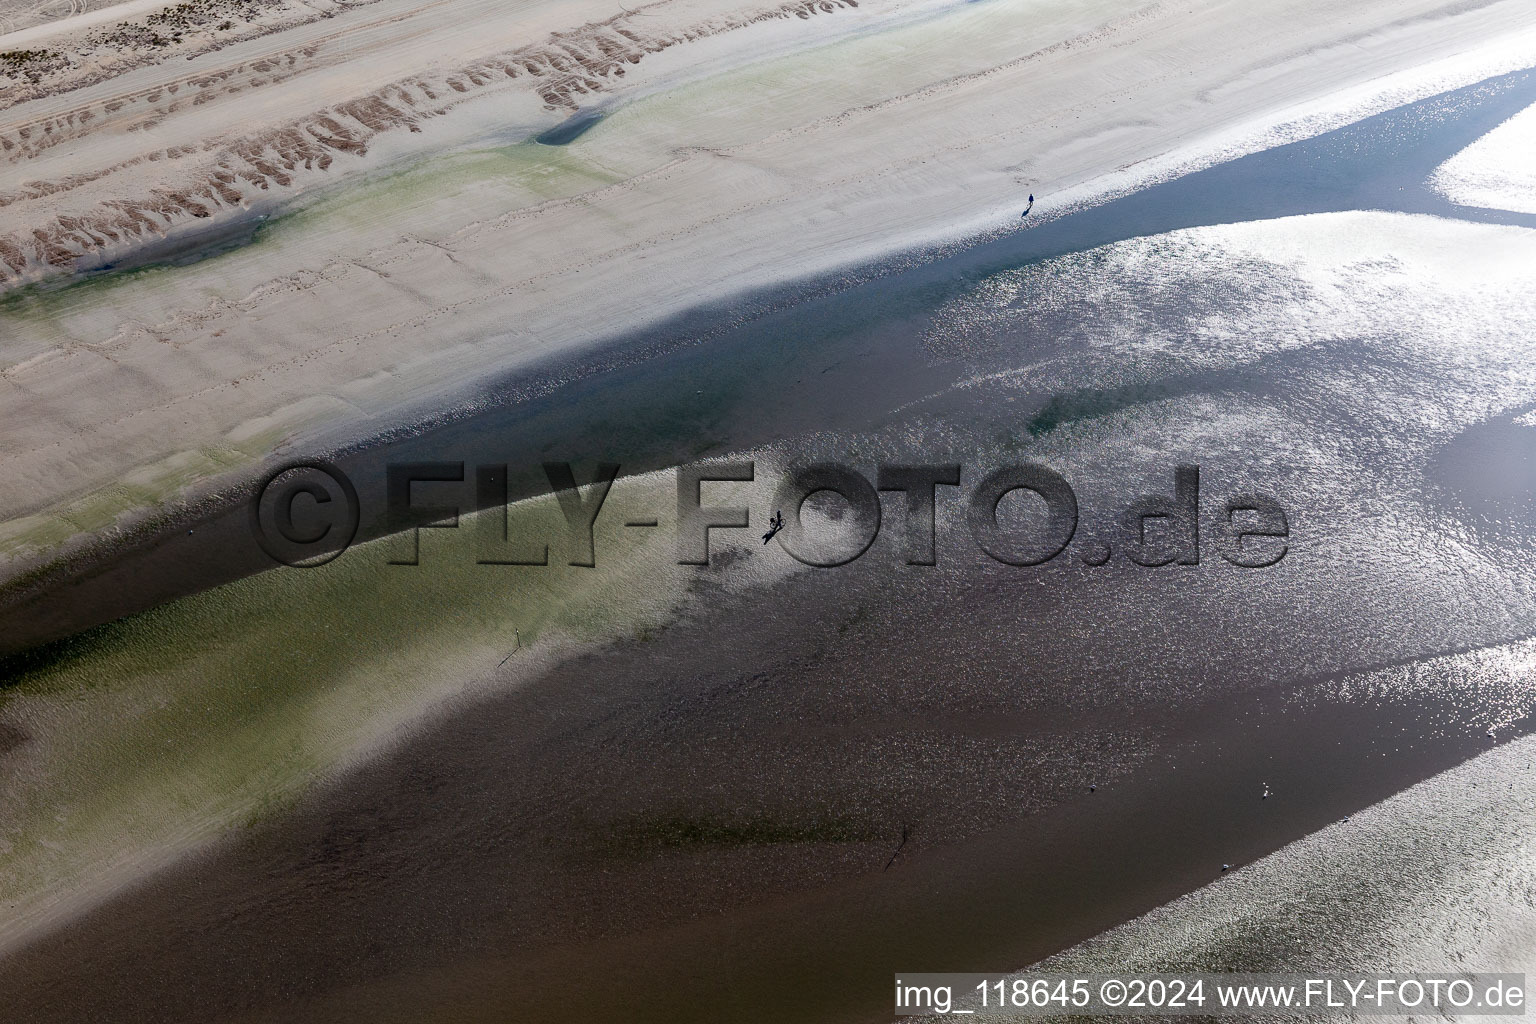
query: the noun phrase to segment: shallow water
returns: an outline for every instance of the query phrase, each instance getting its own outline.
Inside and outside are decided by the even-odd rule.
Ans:
[[[34,1015],[90,1016],[134,993],[159,1016],[497,1020],[550,1013],[665,1019],[872,1019],[884,1015],[890,969],[1014,968],[1146,910],[1433,773],[1530,724],[1529,637],[1536,631],[1519,422],[1536,410],[1531,273],[1536,247],[1519,215],[1451,208],[1421,184],[1446,156],[1536,98],[1536,79],[1522,72],[906,267],[697,313],[645,338],[504,386],[443,424],[343,454],[377,534],[384,460],[437,458],[513,463],[515,495],[539,488],[539,459],[614,459],[633,472],[743,450],[770,470],[794,460],[962,462],[967,489],[985,469],[1028,457],[1065,473],[1084,512],[1071,548],[1046,568],[1013,570],[980,556],[954,499],[941,501],[938,568],[903,566],[895,504],[874,547],[851,567],[812,573],[749,537],[707,571],[676,573],[607,534],[587,605],[561,576],[486,576],[435,539],[422,573],[390,573],[371,546],[346,554],[328,574],[265,573],[18,660],[0,717],[26,738],[5,755],[29,766],[22,798],[49,810],[48,784],[80,779],[73,808],[114,807],[99,764],[60,774],[70,740],[135,765],[160,821],[212,829],[223,773],[292,743],[282,776],[238,793],[242,815],[267,792],[282,796],[216,857],[169,872],[0,965],[0,982]],[[1120,546],[1113,515],[1142,492],[1170,493],[1175,463],[1198,462],[1209,516],[1227,494],[1263,489],[1291,513],[1290,553],[1273,570],[1238,570],[1207,551],[1193,567],[1092,566],[1095,541]],[[254,569],[241,509],[14,615],[18,645],[150,601]],[[446,678],[450,715],[306,800],[303,785],[329,773],[367,715],[417,708],[423,685]],[[552,600],[570,601],[590,646],[497,685],[499,642]],[[63,834],[76,849],[137,833],[77,819]],[[259,721],[197,705],[245,690],[268,704]],[[336,672],[364,647],[380,692]],[[208,744],[161,760],[145,751],[196,732]],[[665,473],[633,505],[667,513]],[[758,523],[772,507],[767,484],[744,494]],[[243,758],[228,764],[219,730],[234,721]],[[46,849],[51,826],[39,812],[24,839]],[[480,675],[493,684],[467,696],[453,684]],[[212,797],[181,782],[213,776]]]
[[[548,456],[621,462],[626,472],[639,473],[804,432],[864,428],[964,377],[971,369],[956,353],[924,344],[935,311],[970,293],[991,274],[1056,256],[1187,227],[1360,208],[1431,214],[1536,227],[1530,215],[1455,207],[1427,186],[1427,176],[1445,159],[1536,100],[1536,75],[1523,70],[1381,114],[1315,138],[1258,153],[1051,220],[1047,195],[1026,227],[958,251],[929,253],[703,309],[594,352],[563,358],[474,394],[455,407],[418,411],[418,424],[331,454],[360,487],[366,538],[381,529],[383,462],[438,457],[510,464],[512,497],[542,492],[546,485],[537,463]],[[243,504],[237,496],[226,516],[192,512],[198,531],[189,537],[184,522],[134,541],[105,572],[94,562],[77,582],[53,586],[33,604],[8,610],[0,651],[14,651],[270,565],[251,542]],[[129,572],[136,586],[120,585]]]
[[[545,146],[560,146],[569,144],[594,127],[606,116],[606,112],[599,110],[587,110],[574,115],[554,128],[537,135],[534,141]]]

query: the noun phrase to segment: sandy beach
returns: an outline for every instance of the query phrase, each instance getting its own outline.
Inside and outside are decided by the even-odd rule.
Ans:
[[[1226,4],[879,0],[597,2],[200,0],[172,18],[154,3],[1,6],[0,75],[0,657],[0,992],[24,1021],[887,1021],[892,970],[1151,969],[1521,969],[1532,962],[1532,749],[1536,680],[1536,214],[1523,158],[1536,106],[1536,12],[1513,1]],[[851,565],[813,569],[762,537],[784,470],[813,461],[844,463],[872,482],[886,465],[960,463],[962,484],[935,497],[934,565],[910,565],[901,495],[883,491],[879,537]],[[356,484],[365,513],[352,549],[317,569],[275,568],[252,537],[248,484],[277,461],[322,456]],[[1059,558],[1037,567],[985,556],[963,496],[994,466],[1042,462],[1072,481],[1079,523]],[[426,486],[460,508],[457,528],[403,532],[382,512],[391,462],[504,463],[508,505],[474,512],[473,476]],[[1155,567],[1132,561],[1123,510],[1199,465],[1199,559]],[[755,462],[754,480],[709,484],[709,501],[748,508],[751,528],[716,530],[707,566],[678,563],[677,467],[711,459]],[[584,481],[599,459],[622,464],[583,561],[541,464],[563,458]],[[1256,493],[1286,510],[1285,557],[1260,568],[1227,559],[1228,498]],[[485,561],[484,542],[547,538],[547,565]],[[812,536],[848,530],[845,507],[817,499],[804,512]],[[1035,522],[1023,501],[993,511],[1012,530]]]
[[[368,434],[499,376],[727,295],[875,260],[900,250],[1013,227],[1024,192],[1040,194],[1039,218],[1136,182],[1497,72],[1516,60],[1531,13],[1517,4],[1369,3],[1341,13],[1323,4],[1275,3],[1257,11],[1211,6],[867,3],[753,8],[714,2],[657,4],[630,15],[595,4],[480,5],[462,18],[437,18],[434,7],[384,0],[196,55],[148,62],[73,89],[69,75],[4,111],[2,238],[9,254],[3,377],[4,549],[12,575],[141,511],[256,468],[276,450]],[[220,258],[49,288],[58,275],[198,245],[227,228]],[[526,139],[587,106],[609,115],[567,146],[541,146]],[[70,46],[69,20],[26,31],[25,44]],[[612,54],[604,68],[560,71],[562,51]]]

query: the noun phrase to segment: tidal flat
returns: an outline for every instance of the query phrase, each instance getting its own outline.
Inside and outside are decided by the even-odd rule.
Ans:
[[[6,530],[12,561],[0,705],[0,985],[25,1020],[871,1020],[889,1017],[889,971],[911,967],[1011,971],[1034,963],[1299,970],[1298,944],[1339,969],[1518,969],[1531,961],[1530,784],[1536,507],[1524,489],[1536,427],[1534,224],[1506,160],[1536,98],[1536,76],[1480,34],[1510,5],[1421,10],[1354,38],[1383,63],[1328,79],[1326,53],[1305,61],[1325,102],[1290,121],[1240,73],[1208,96],[1235,124],[1174,154],[1170,125],[1215,123],[1176,104],[1191,81],[1165,85],[1168,121],[1074,129],[1021,180],[978,155],[963,203],[938,185],[986,114],[879,169],[848,165],[811,210],[778,191],[814,147],[892,110],[949,111],[979,82],[1052,67],[1049,54],[969,78],[1017,7],[922,8],[808,48],[796,33],[847,11],[788,18],[759,62],[673,66],[557,146],[526,138],[574,116],[556,108],[490,134],[477,122],[443,155],[403,149],[366,175],[297,192],[251,243],[195,260],[19,294],[10,384],[28,395],[9,462],[25,482]],[[960,463],[962,487],[937,494],[935,566],[907,565],[901,495],[884,495],[880,535],[853,564],[815,570],[760,539],[783,471],[822,460],[874,477],[882,464]],[[551,544],[548,566],[480,565],[470,489],[432,485],[462,511],[458,529],[422,530],[419,566],[390,564],[412,542],[383,515],[387,463],[431,460],[510,464],[511,521]],[[357,482],[364,510],[358,544],[319,569],[270,567],[250,536],[247,478],[283,460],[325,455]],[[1028,459],[1070,479],[1080,517],[1068,549],[1044,566],[1005,566],[979,550],[962,497],[991,469]],[[1200,466],[1200,562],[1151,568],[1128,561],[1119,514],[1141,494],[1172,494],[1176,465]],[[677,467],[702,460],[754,461],[754,481],[710,485],[709,502],[748,508],[752,529],[716,531],[709,566],[680,566],[674,539]],[[623,466],[596,526],[594,567],[579,566],[540,462]],[[295,316],[340,325],[361,308],[389,326],[348,336],[333,364],[383,388],[282,383]],[[1217,549],[1227,496],[1259,491],[1287,510],[1286,556],[1259,570],[1230,564]],[[25,389],[29,372],[93,396],[67,366],[106,351],[143,382],[98,424]],[[558,235],[561,223],[610,232],[612,263],[569,258],[511,286],[492,260],[551,260],[502,242]],[[173,399],[184,424],[161,434],[156,359],[189,357],[213,387]],[[726,250],[758,264],[704,280],[648,262]],[[1135,30],[1192,43],[1153,9],[1074,39],[1087,50]],[[426,227],[497,206],[496,247]],[[705,181],[750,200],[726,215],[706,189],[658,236],[662,208]],[[793,211],[809,229],[790,246],[753,249],[753,228]],[[804,508],[813,535],[847,530],[846,508],[820,499]],[[888,63],[893,77],[859,74],[822,124],[826,81]],[[325,258],[274,284],[269,262],[309,251]],[[270,364],[213,343],[234,322]],[[236,380],[259,387],[249,404],[208,415]],[[941,37],[946,64],[891,59]],[[997,508],[1013,530],[1039,525],[1027,501]],[[777,269],[796,245],[818,252],[786,279]],[[1069,203],[1030,183],[1054,165]],[[760,116],[710,107],[723,86]],[[1075,27],[1084,14],[1044,4],[1040,18]],[[68,453],[107,432],[111,443],[78,464]],[[1047,207],[1018,218],[1020,183]]]

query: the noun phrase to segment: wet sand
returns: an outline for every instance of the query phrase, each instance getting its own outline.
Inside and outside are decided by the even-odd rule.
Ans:
[[[631,16],[596,5],[458,3],[455,18],[434,18],[435,6],[385,0],[187,61],[178,57],[7,111],[14,186],[0,210],[0,227],[20,251],[16,283],[91,269],[273,202],[288,211],[252,245],[201,263],[22,293],[1,311],[12,327],[0,459],[12,486],[0,499],[7,570],[14,575],[181,495],[241,479],[287,443],[321,447],[402,422],[401,411],[451,403],[468,388],[767,283],[833,274],[925,244],[970,239],[1014,224],[1021,192],[1041,195],[1040,215],[1483,76],[1519,64],[1530,12],[1514,1],[1470,6],[1430,0],[1335,7],[1310,0],[1276,0],[1260,13],[1142,4],[873,3],[760,5],[711,0],[656,4]],[[593,100],[625,102],[568,147],[541,146],[528,140]],[[559,47],[581,52],[573,71]]]
[[[517,453],[533,451],[620,462],[628,475],[666,468],[699,457],[752,447],[799,431],[863,430],[922,397],[954,385],[967,371],[965,360],[922,343],[937,308],[996,271],[1120,241],[1194,226],[1362,208],[1408,212],[1533,227],[1536,215],[1454,205],[1425,184],[1427,176],[1443,161],[1536,99],[1536,75],[1521,70],[1403,107],[1309,139],[1224,163],[1000,238],[955,250],[926,250],[796,286],[763,289],[612,340],[588,354],[551,359],[467,393],[459,403],[399,413],[403,426],[333,448],[302,448],[303,455],[330,457],[359,487],[363,514],[360,540],[383,533],[383,464],[440,457],[510,463],[512,500],[548,490],[541,469]],[[255,476],[112,537],[112,543],[0,587],[0,655],[31,649],[173,599],[269,568],[272,562],[252,540],[247,506]],[[1042,414],[1073,396],[1042,395],[1031,409],[1009,410],[1023,419]]]
[[[1455,763],[1530,725],[1530,643],[1536,612],[1521,584],[1530,509],[1509,504],[1499,485],[1522,465],[1518,413],[1536,402],[1519,347],[1487,329],[1429,347],[1405,317],[1394,335],[1373,322],[1406,308],[1389,293],[1365,326],[1330,308],[1341,336],[1221,362],[1222,337],[1192,336],[1190,324],[1282,300],[1305,309],[1318,297],[1271,266],[1238,298],[1220,275],[1203,293],[1200,269],[1240,261],[1232,227],[1153,240],[1102,271],[1110,281],[1159,252],[1185,276],[1155,279],[1108,307],[1090,305],[1097,254],[1044,283],[1068,294],[1063,309],[1033,308],[1029,260],[1100,241],[1253,215],[1377,206],[1529,98],[1530,78],[1518,75],[1303,145],[1168,185],[1150,199],[870,281],[876,297],[843,287],[738,335],[815,321],[797,351],[671,344],[566,386],[615,398],[586,437],[638,420],[655,425],[634,455],[667,466],[690,436],[717,454],[777,437],[780,454],[930,457],[943,444],[969,463],[1024,452],[1062,466],[1099,517],[1147,487],[1166,490],[1172,459],[1198,458],[1212,499],[1244,485],[1272,488],[1296,514],[1295,557],[1259,574],[1219,562],[1155,571],[1068,559],[1038,572],[1012,572],[983,560],[960,538],[933,572],[900,566],[894,533],[844,571],[798,574],[744,595],[724,585],[743,564],[727,559],[694,579],[691,610],[668,626],[566,662],[517,689],[469,702],[301,803],[150,879],[0,961],[0,983],[25,1019],[883,1019],[892,970],[1012,969],[1145,911]],[[1342,238],[1415,264],[1414,231],[1458,254],[1511,228],[1379,215],[1285,226],[1323,249]],[[572,425],[536,402],[402,442],[395,453],[504,451]],[[1162,329],[1196,339],[1171,355],[1125,344],[1129,366],[1096,363],[1079,330],[1119,315],[1150,345]],[[1297,193],[1254,188],[1317,162],[1339,173],[1300,181]],[[1413,313],[1442,328],[1445,301],[1421,286]],[[198,538],[159,548],[168,589],[189,584],[168,569]],[[843,402],[893,352],[905,370]],[[1054,369],[1014,387],[977,384],[1043,365]],[[1411,189],[1397,208],[1459,212]],[[90,660],[90,643],[43,652],[42,661]],[[713,378],[720,389],[704,414],[688,394]],[[91,641],[109,647],[135,631],[131,619]],[[1284,249],[1257,226],[1253,246]]]
[[[1298,677],[1297,665],[1322,659],[1367,672],[1327,633],[1304,637],[1287,652],[1263,644],[1264,627],[1283,612],[1259,599],[1231,629],[1252,635],[1265,657],[1212,640],[1205,600],[1178,600],[1190,582],[1126,569],[1094,582],[1063,572],[1044,589],[1001,571],[898,574],[890,601],[848,609],[849,587],[892,586],[889,566],[872,564],[860,580],[819,574],[562,667],[524,689],[468,707],[274,823],[151,881],[0,964],[0,980],[24,1020],[53,1020],[880,1020],[889,1016],[889,974],[896,969],[1010,970],[1084,939],[1375,802],[1490,745],[1461,692],[1356,704],[1335,698],[1338,677]],[[1108,603],[1165,610],[1162,640],[1082,628]]]

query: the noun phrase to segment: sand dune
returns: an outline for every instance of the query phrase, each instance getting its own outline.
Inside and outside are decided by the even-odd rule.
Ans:
[[[86,15],[92,13],[99,15],[103,11],[114,6],[110,1],[90,0],[5,0],[0,6],[0,34],[10,35],[65,19],[77,19],[77,24],[85,20]]]
[[[0,208],[24,205],[14,218],[22,227],[0,240],[1,285],[35,279],[51,269],[79,270],[94,257],[111,258],[193,219],[207,219],[242,208],[269,191],[297,186],[305,171],[330,171],[335,154],[365,156],[374,137],[391,132],[420,132],[423,120],[444,116],[468,100],[507,89],[532,94],[550,111],[575,112],[579,100],[607,90],[646,56],[774,19],[802,18],[858,6],[855,0],[793,0],[708,19],[686,10],[659,27],[641,20],[662,17],[657,11],[623,14],[550,34],[539,41],[448,68],[437,67],[436,53],[417,45],[412,54],[432,59],[422,71],[314,110],[315,75],[341,58],[354,61],[375,58],[372,46],[363,53],[337,53],[360,29],[352,24],[315,41],[196,73],[156,74],[147,86],[103,96],[37,120],[13,121],[0,131],[0,150],[17,170],[67,170],[59,176],[31,179],[0,195]],[[242,117],[233,130],[204,135],[210,119],[194,109],[258,89],[287,94],[262,106],[276,115],[266,122]],[[37,96],[53,96],[108,79],[139,63],[117,51],[115,67],[85,61],[31,87]],[[168,134],[179,139],[88,170],[78,148],[124,132],[163,142]],[[383,22],[414,23],[436,12],[419,8],[404,15],[385,9]],[[69,148],[65,162],[39,160],[61,145]],[[288,28],[320,18],[311,10],[307,18],[290,18],[276,27]],[[178,132],[166,120],[188,121],[195,130]],[[305,109],[303,116],[284,121],[280,114]]]

